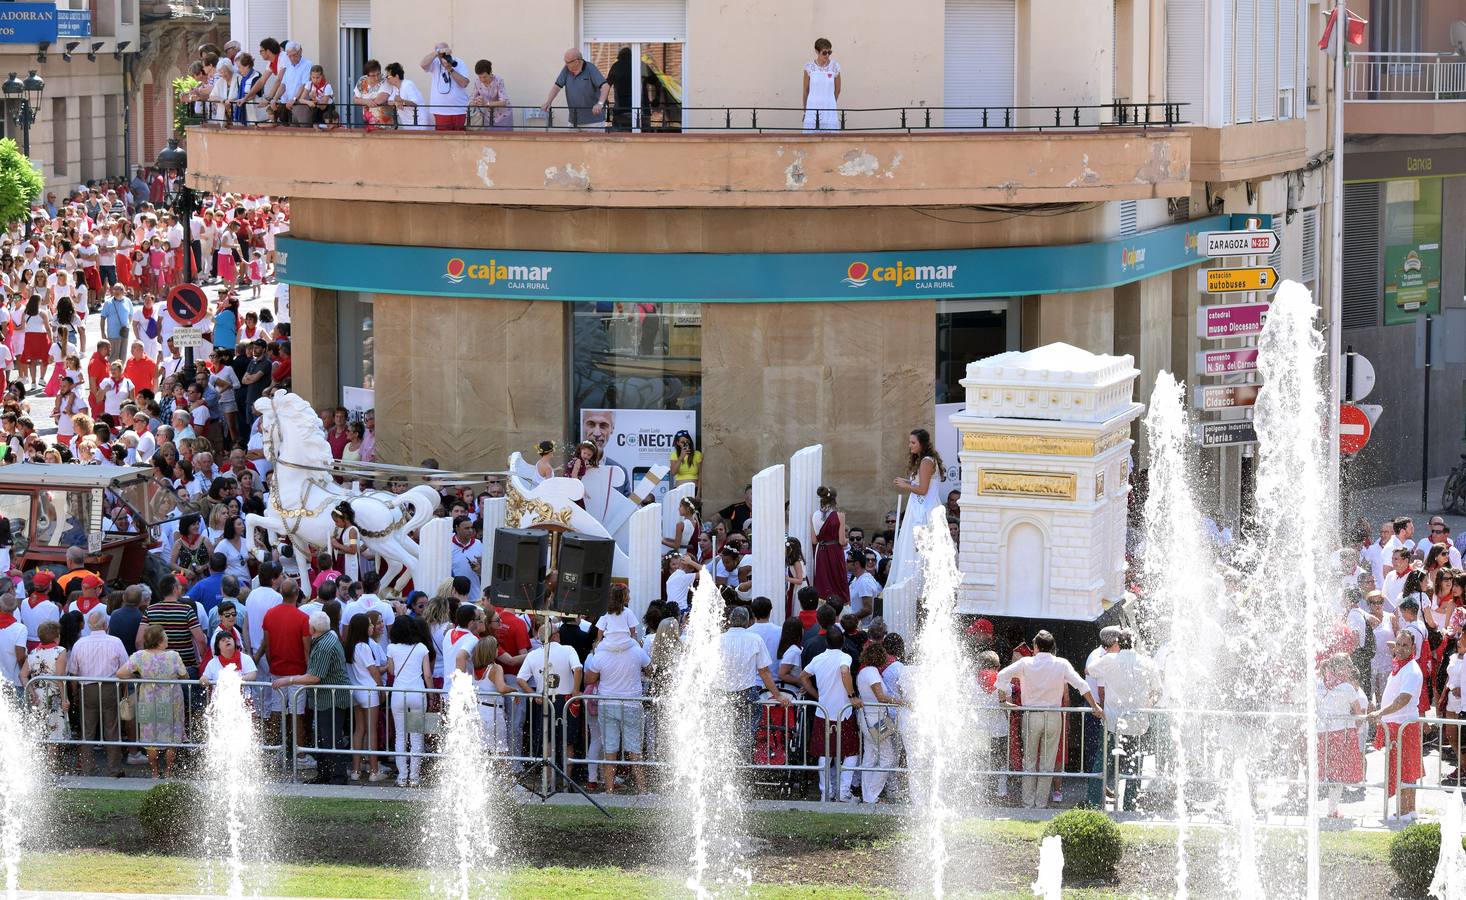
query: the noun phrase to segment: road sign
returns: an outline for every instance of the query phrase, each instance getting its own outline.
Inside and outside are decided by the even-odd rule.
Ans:
[[[1376,425],[1379,418],[1383,410],[1383,406],[1376,404],[1356,404],[1365,414],[1369,420],[1371,432]]]
[[[1197,409],[1208,411],[1254,406],[1260,387],[1256,384],[1202,386],[1195,389],[1194,404]]]
[[[1257,443],[1257,438],[1253,423],[1249,421],[1225,421],[1227,422],[1204,423],[1196,429],[1197,439],[1201,446],[1206,447]]]
[[[1201,307],[1197,312],[1198,336],[1207,339],[1217,339],[1255,335],[1261,332],[1269,307],[1268,303],[1256,303]]]
[[[1201,245],[1204,256],[1211,258],[1237,256],[1268,255],[1274,252],[1280,243],[1276,233],[1270,229],[1255,230],[1208,232],[1203,233]]]
[[[1276,269],[1271,267],[1254,267],[1250,268],[1218,269],[1198,270],[1198,289],[1207,293],[1216,294],[1259,291],[1270,292],[1276,289],[1279,277]]]
[[[1345,454],[1355,454],[1366,445],[1372,430],[1370,419],[1362,409],[1351,404],[1341,404],[1339,419],[1340,451]]]
[[[202,288],[193,284],[182,284],[172,289],[168,296],[166,305],[169,315],[178,325],[189,326],[199,323],[208,315],[208,300]]]
[[[173,330],[171,337],[176,347],[180,349],[199,346],[204,342],[202,330],[195,326],[178,326]]]
[[[1203,375],[1220,375],[1256,371],[1258,351],[1254,348],[1247,349],[1216,351],[1206,351],[1196,354],[1196,370]]]
[[[1368,359],[1359,353],[1352,353],[1352,376],[1350,382],[1349,402],[1356,403],[1369,395],[1376,382],[1375,369]]]

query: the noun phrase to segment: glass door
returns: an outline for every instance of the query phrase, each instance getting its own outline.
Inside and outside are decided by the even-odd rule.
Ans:
[[[335,92],[336,102],[344,104],[353,102],[353,90],[357,80],[362,76],[365,63],[368,58],[368,28],[340,27],[339,32],[339,44],[338,51],[339,69]],[[365,124],[363,110],[351,106],[348,115],[342,115],[343,124],[358,126]],[[343,106],[341,111],[348,112],[347,108]]]
[[[611,130],[625,132],[681,132],[682,123],[683,71],[683,42],[592,42],[586,45],[585,55],[606,77],[611,84],[613,109]]]

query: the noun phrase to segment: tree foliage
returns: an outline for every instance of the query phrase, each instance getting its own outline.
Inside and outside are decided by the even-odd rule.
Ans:
[[[0,139],[0,223],[6,225],[28,217],[31,206],[41,198],[44,188],[44,178],[33,162],[23,155],[13,138]]]

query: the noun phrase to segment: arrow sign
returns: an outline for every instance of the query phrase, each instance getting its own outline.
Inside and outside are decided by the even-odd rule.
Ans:
[[[1195,388],[1194,404],[1197,409],[1208,411],[1254,406],[1261,385],[1253,384],[1204,386]]]
[[[1269,307],[1268,303],[1257,303],[1202,307],[1197,310],[1198,336],[1207,339],[1217,339],[1255,335],[1261,332]]]
[[[1253,423],[1249,421],[1228,421],[1226,422],[1206,423],[1199,426],[1196,430],[1197,440],[1204,447],[1257,443],[1257,438]]]
[[[1274,252],[1279,245],[1279,237],[1270,228],[1261,230],[1209,232],[1202,233],[1201,248],[1204,256],[1211,258],[1237,256],[1260,255],[1268,255]]]
[[[1207,351],[1197,354],[1196,367],[1198,372],[1205,375],[1220,375],[1256,371],[1258,351],[1253,348],[1247,349],[1216,351]]]
[[[1198,289],[1211,294],[1218,294],[1259,291],[1270,292],[1276,289],[1279,277],[1275,267],[1254,267],[1250,268],[1198,270]]]
[[[1368,441],[1372,430],[1370,419],[1362,409],[1351,404],[1341,404],[1339,418],[1340,426],[1339,435],[1340,451],[1345,454],[1354,454],[1363,448]]]

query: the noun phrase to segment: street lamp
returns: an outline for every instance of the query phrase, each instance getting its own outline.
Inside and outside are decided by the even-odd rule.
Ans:
[[[165,200],[179,218],[182,229],[183,271],[183,282],[191,284],[195,278],[191,226],[192,213],[197,209],[194,192],[186,185],[187,154],[175,138],[169,138],[166,147],[159,153],[155,165],[166,177],[176,175]],[[186,382],[194,379],[195,366],[193,345],[185,347],[184,373]]]
[[[44,80],[38,75],[36,70],[30,70],[28,76],[22,80],[16,72],[9,73],[9,77],[0,87],[0,91],[7,101],[18,101],[13,114],[10,118],[22,131],[22,150],[25,157],[30,158],[30,127],[38,118],[41,98],[45,85]],[[26,238],[31,239],[33,227],[32,216],[28,215],[26,221]]]

